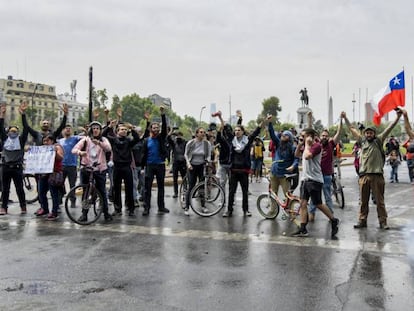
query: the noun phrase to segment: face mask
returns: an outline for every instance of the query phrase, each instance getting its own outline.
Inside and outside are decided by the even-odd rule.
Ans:
[[[9,133],[8,134],[9,138],[13,139],[18,137],[18,133],[16,132],[11,132]]]

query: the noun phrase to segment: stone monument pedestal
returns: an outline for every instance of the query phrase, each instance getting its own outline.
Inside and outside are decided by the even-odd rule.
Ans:
[[[312,112],[312,108],[311,110],[308,106],[303,106],[297,109],[297,118],[298,116],[297,123],[297,127],[296,127],[299,134],[303,129],[304,129],[309,127],[307,114],[308,112]]]

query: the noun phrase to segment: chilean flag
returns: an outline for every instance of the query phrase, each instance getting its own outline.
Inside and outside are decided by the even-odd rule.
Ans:
[[[404,70],[390,80],[388,85],[379,91],[374,97],[371,103],[372,107],[375,111],[373,119],[374,124],[378,126],[380,123],[382,116],[400,106],[405,106],[405,91]]]

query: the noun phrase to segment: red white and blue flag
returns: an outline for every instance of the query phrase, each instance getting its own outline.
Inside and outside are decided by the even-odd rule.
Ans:
[[[399,107],[405,106],[405,89],[404,70],[390,80],[388,85],[379,91],[373,98],[371,103],[372,107],[375,111],[373,119],[374,124],[378,126],[380,123],[382,117],[387,113]]]

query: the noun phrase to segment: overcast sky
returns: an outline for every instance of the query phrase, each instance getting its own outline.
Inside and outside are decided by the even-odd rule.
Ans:
[[[327,124],[328,81],[330,94],[334,101],[334,121],[341,110],[345,110],[352,121],[352,101],[354,92],[356,97],[355,116],[364,115],[362,108],[368,94],[369,99],[404,67],[406,82],[406,107],[412,116],[411,78],[414,73],[413,41],[414,25],[414,1],[410,0],[264,0],[70,0],[16,0],[12,1],[0,0],[0,14],[3,27],[0,33],[0,76],[4,79],[8,75],[25,80],[55,85],[58,93],[69,92],[71,80],[78,80],[78,99],[87,102],[89,65],[94,67],[94,86],[98,89],[106,88],[110,97],[115,94],[121,97],[135,92],[143,97],[154,93],[171,98],[174,110],[180,115],[189,114],[198,119],[201,107],[215,102],[228,118],[230,94],[233,112],[241,108],[246,121],[255,118],[261,110],[261,101],[271,96],[278,96],[282,106],[281,120],[296,120],[296,110],[300,107],[299,91],[306,86],[315,117]],[[361,92],[361,112],[359,112],[359,88]],[[203,114],[203,119],[207,120],[208,108]]]

